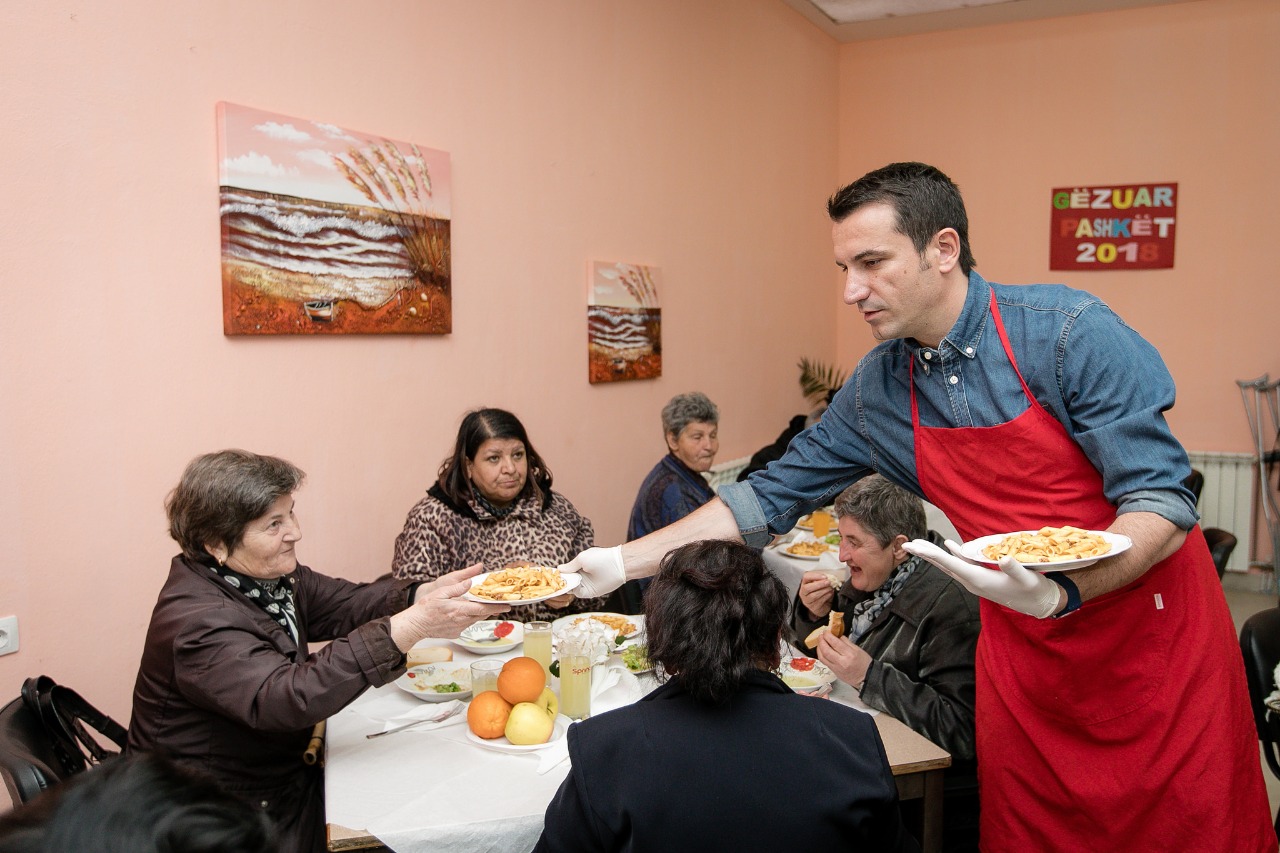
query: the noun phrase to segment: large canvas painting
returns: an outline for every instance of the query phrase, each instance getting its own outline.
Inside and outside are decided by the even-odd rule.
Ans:
[[[661,376],[661,321],[659,301],[660,270],[649,266],[609,262],[593,262],[591,266],[588,316],[589,379],[591,383],[654,378]]]
[[[451,190],[449,153],[410,143],[227,103],[218,104],[223,328],[226,335],[382,333],[442,334],[451,332]]]

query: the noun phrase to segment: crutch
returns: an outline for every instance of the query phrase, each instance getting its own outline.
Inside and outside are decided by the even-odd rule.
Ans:
[[[1277,505],[1275,492],[1271,484],[1270,471],[1280,463],[1280,380],[1270,381],[1268,373],[1249,381],[1237,380],[1254,441],[1257,467],[1257,486],[1253,511],[1255,519],[1260,501],[1271,544],[1271,559],[1269,563],[1256,561],[1256,541],[1250,541],[1250,565],[1258,565],[1275,571],[1280,552],[1280,509]],[[1270,414],[1270,424],[1265,423],[1264,412]]]

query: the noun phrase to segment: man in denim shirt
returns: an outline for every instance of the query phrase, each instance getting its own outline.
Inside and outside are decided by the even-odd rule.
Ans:
[[[796,437],[784,457],[674,525],[619,548],[587,550],[564,569],[583,573],[582,595],[600,595],[628,578],[651,575],[662,555],[683,541],[737,537],[759,546],[872,470],[939,506],[965,538],[1066,524],[1125,535],[1132,546],[1083,569],[1041,575],[1005,557],[997,568],[979,566],[920,540],[905,547],[934,563],[983,599],[977,666],[977,736],[984,850],[1276,850],[1233,625],[1184,480],[1191,468],[1162,413],[1174,404],[1174,383],[1155,349],[1088,293],[1051,285],[991,285],[975,272],[964,205],[956,185],[935,167],[901,162],[875,171],[839,191],[829,202],[836,262],[846,275],[845,302],[857,308],[881,343],[864,357],[819,424]]]

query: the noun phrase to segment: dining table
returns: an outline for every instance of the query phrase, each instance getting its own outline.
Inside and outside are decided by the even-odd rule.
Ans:
[[[445,705],[427,706],[392,683],[371,689],[326,722],[325,789],[329,851],[390,849],[399,853],[446,853],[481,850],[528,853],[541,835],[545,810],[569,772],[566,738],[559,725],[551,743],[542,749],[502,752],[500,743],[486,745],[468,731],[464,710],[438,723],[425,723],[373,738],[368,737]],[[943,772],[952,762],[949,754],[899,721],[864,705],[853,688],[837,680],[823,701],[837,701],[874,715],[901,799],[923,799],[921,838],[925,852],[941,850]],[[653,673],[635,674],[627,670],[618,654],[592,669],[592,715],[633,703],[658,685]],[[427,639],[417,646],[450,646],[459,665],[481,657],[444,639]],[[521,654],[518,646],[490,657],[503,661]],[[788,646],[785,654],[801,656]]]

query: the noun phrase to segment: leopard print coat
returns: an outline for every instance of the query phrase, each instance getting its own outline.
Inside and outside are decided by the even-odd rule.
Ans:
[[[559,566],[594,544],[594,533],[590,521],[579,513],[567,498],[554,491],[521,499],[507,516],[498,519],[470,497],[462,507],[450,500],[436,483],[410,511],[403,530],[396,541],[392,572],[396,578],[429,580],[480,561],[488,572],[498,569],[512,560],[526,560],[538,565]],[[554,609],[543,603],[513,607],[509,616],[523,622],[555,619],[567,614],[603,610],[606,597],[576,599],[564,608]]]

